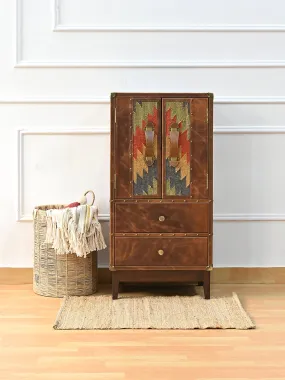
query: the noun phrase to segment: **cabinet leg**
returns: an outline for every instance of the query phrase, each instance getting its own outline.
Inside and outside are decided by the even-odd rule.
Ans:
[[[204,274],[204,281],[203,285],[204,289],[204,295],[205,299],[210,299],[210,271],[205,271]]]
[[[112,299],[114,300],[118,299],[119,287],[119,281],[118,274],[115,272],[113,272],[112,275]]]

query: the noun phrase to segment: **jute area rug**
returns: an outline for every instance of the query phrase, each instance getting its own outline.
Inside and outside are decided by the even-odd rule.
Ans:
[[[238,297],[234,292],[231,296],[223,297],[213,297],[209,300],[205,300],[202,295],[197,294],[192,296],[183,295],[167,296],[139,296],[130,294],[121,296],[118,300],[113,301],[111,295],[101,294],[81,297],[71,296],[64,298],[53,328],[59,330],[99,330],[122,329],[183,329],[252,329],[256,327],[253,322],[242,306]]]

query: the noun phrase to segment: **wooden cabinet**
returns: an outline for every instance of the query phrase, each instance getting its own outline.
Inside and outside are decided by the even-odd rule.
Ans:
[[[204,285],[205,298],[210,298],[210,272],[212,268],[213,202],[213,93],[171,94],[112,93],[111,98],[111,171],[110,206],[111,210],[110,231],[110,268],[112,272],[113,292],[113,299],[118,298],[118,290],[120,282],[197,282]]]

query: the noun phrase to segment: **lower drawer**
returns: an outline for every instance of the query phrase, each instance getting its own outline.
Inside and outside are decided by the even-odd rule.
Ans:
[[[142,237],[115,237],[115,266],[158,266],[156,267],[165,266],[208,266],[208,237],[185,237],[174,238],[158,237],[154,238]]]

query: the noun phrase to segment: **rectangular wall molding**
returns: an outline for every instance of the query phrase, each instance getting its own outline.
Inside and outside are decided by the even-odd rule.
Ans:
[[[285,24],[281,24],[277,25],[273,24],[225,24],[185,25],[169,26],[171,25],[159,26],[127,26],[105,25],[106,26],[90,25],[86,26],[82,25],[65,25],[60,23],[60,18],[61,8],[60,10],[61,0],[53,0],[52,15],[52,30],[56,32],[281,32],[285,31]]]
[[[274,221],[274,222],[279,221],[285,221],[285,214],[214,214],[214,221],[217,222],[240,222],[238,221],[245,222],[251,222],[256,221],[261,222],[263,221],[267,222]]]
[[[103,104],[110,105],[110,97],[102,97],[86,98],[82,97],[78,98],[62,98],[50,97],[22,98],[18,98],[0,98],[0,104],[93,104]],[[241,96],[237,97],[233,96],[217,96],[213,99],[215,104],[285,104],[285,96]]]
[[[35,130],[29,129],[18,129],[17,132],[17,203],[16,220],[19,222],[29,222],[33,221],[32,213],[27,215],[23,213],[23,206],[22,202],[23,198],[23,135],[66,135],[75,134],[79,135],[88,134],[109,134],[109,127],[95,127],[93,128],[80,128],[68,129],[64,128],[48,129]],[[109,221],[109,214],[99,214],[99,221]]]
[[[233,25],[222,24],[212,25],[201,25],[179,26],[164,26],[160,27],[154,26],[143,26],[139,27],[133,26],[97,26],[93,25],[89,26],[81,26],[56,24],[53,28],[53,32],[285,32],[285,25],[282,24],[278,25],[260,25],[246,24],[242,25],[237,24]]]
[[[22,169],[23,155],[23,136],[31,134],[36,135],[65,134],[109,134],[110,130],[108,126],[103,127],[66,129],[67,128],[47,129],[36,130],[26,129],[19,129],[17,132],[18,160],[17,183],[17,210],[16,219],[20,222],[29,222],[33,221],[32,215],[25,215],[22,211],[23,185],[23,173]],[[244,222],[263,221],[267,222],[274,221],[285,221],[285,214],[214,214],[214,222]],[[237,127],[216,127],[213,133],[224,134],[264,133],[285,133],[285,126],[281,127]],[[109,221],[110,217],[109,213],[105,214],[99,214],[99,219],[102,221]]]
[[[285,214],[214,214],[214,222],[274,222],[281,221],[279,222],[285,221]],[[32,222],[33,220],[32,215],[21,215],[17,217],[17,221],[22,222]],[[99,221],[110,221],[110,214],[99,214]]]
[[[0,104],[93,104],[105,104],[109,105],[110,101],[108,97],[85,98],[64,98],[48,97],[42,98],[44,97],[28,98],[18,98],[14,97],[16,98],[0,98]],[[285,102],[285,97],[284,99],[284,104]]]
[[[22,52],[23,46],[23,30],[22,20],[23,0],[16,0],[16,31],[15,68],[281,68],[285,67],[285,60],[261,60],[239,61],[234,60],[228,61],[136,61],[132,62],[128,61],[82,61],[77,62],[73,61],[64,62],[48,61],[35,61],[23,60],[23,56]],[[252,32],[285,32],[285,24],[275,25],[229,25],[225,24],[219,25],[208,25],[170,26],[159,27],[153,26],[132,27],[106,26],[93,26],[87,27],[60,25],[60,0],[53,0],[52,13],[52,30],[59,32],[80,32],[84,31],[89,32],[159,32]]]
[[[273,126],[275,127],[267,126],[260,126],[262,127],[254,126],[218,126],[214,127],[214,134],[284,134],[285,132],[285,126]]]
[[[277,60],[273,61],[267,60],[237,61],[163,61],[154,62],[148,61],[111,61],[103,62],[97,61],[75,62],[71,61],[65,62],[43,61],[25,61],[17,58],[15,68],[285,68],[285,60]],[[19,45],[16,56],[19,57],[22,49]]]
[[[214,134],[285,134],[285,126],[273,126],[275,127],[267,126],[260,126],[262,127],[254,126],[214,126]],[[53,129],[44,129],[39,131],[27,130],[19,130],[24,134],[72,134],[88,134],[93,133],[98,134],[102,133],[103,134],[110,134],[110,126],[102,126],[100,127],[85,128],[83,129],[79,128],[71,129],[61,129],[57,130]]]

